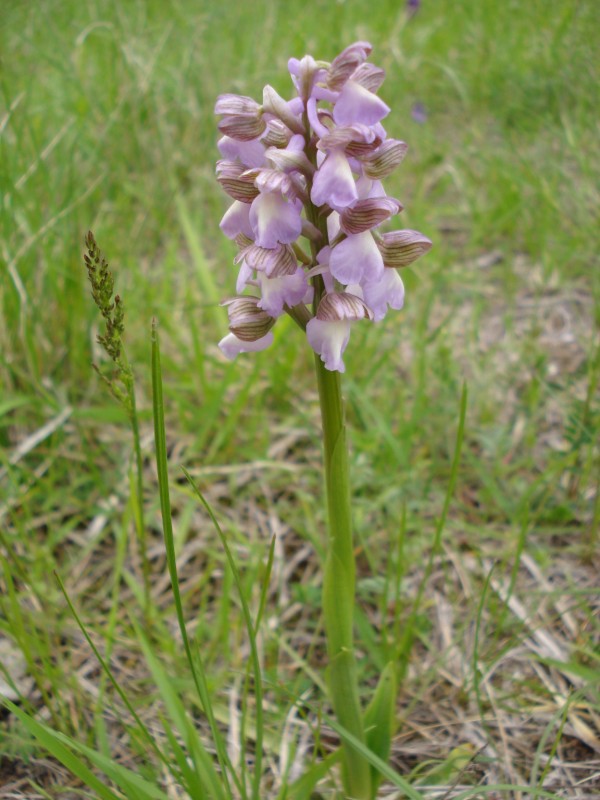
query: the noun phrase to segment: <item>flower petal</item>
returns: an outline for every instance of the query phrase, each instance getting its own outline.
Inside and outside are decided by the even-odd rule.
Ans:
[[[418,231],[410,230],[399,230],[383,234],[378,242],[378,246],[383,258],[384,266],[390,268],[400,268],[409,265],[431,249],[432,241]]]
[[[250,141],[256,139],[265,131],[266,123],[262,116],[243,115],[232,115],[223,117],[218,124],[218,128],[221,133],[239,141]]]
[[[382,320],[387,312],[388,306],[393,309],[398,310],[402,309],[404,302],[404,286],[401,278],[397,271],[392,269],[386,269],[383,276],[379,281],[363,283],[361,288],[365,303],[372,310],[375,322]]]
[[[302,228],[302,222],[300,214],[301,205],[295,202],[287,202],[277,193],[271,192],[269,193],[261,194],[251,203],[249,219],[255,236],[256,245],[267,248],[275,248],[279,242],[286,244],[292,243],[300,236]]]
[[[227,211],[220,222],[220,227],[224,234],[230,239],[234,239],[241,233],[250,238],[253,237],[253,231],[249,219],[250,205],[236,200]]]
[[[375,281],[382,277],[384,269],[384,263],[380,252],[370,232],[366,232],[350,235],[332,249],[329,263],[331,274],[339,281],[344,284],[357,283],[367,281]]]
[[[261,338],[254,341],[242,341],[231,332],[221,340],[218,345],[227,359],[232,360],[240,353],[247,352],[255,352],[263,350],[269,347],[273,341],[273,332],[269,331],[266,335]]]
[[[253,296],[241,296],[225,300],[221,305],[228,305],[229,329],[240,341],[251,342],[263,338],[275,323],[275,318],[259,306],[259,298]]]
[[[352,80],[347,80],[334,107],[333,114],[335,123],[339,125],[350,125],[357,122],[367,125],[373,125],[381,120],[389,113],[390,109],[379,97]]]
[[[275,247],[269,248],[262,247],[252,244],[240,252],[234,260],[234,264],[243,259],[248,265],[253,270],[264,273],[268,278],[281,277],[285,275],[295,275],[297,268],[297,260],[293,250],[289,245],[285,245],[278,243]]]
[[[336,148],[330,151],[315,175],[311,192],[311,201],[318,206],[325,204],[337,210],[344,209],[356,202],[358,196],[355,181],[348,161],[342,149]]]
[[[289,103],[282,98],[273,87],[267,84],[263,90],[263,107],[265,112],[273,114],[283,122],[292,131],[296,133],[303,134],[304,130],[301,119],[295,115],[290,107]]]
[[[354,234],[369,230],[375,227],[399,212],[402,207],[400,203],[391,197],[377,197],[360,200],[351,208],[344,210],[340,217],[340,227],[346,234]]]
[[[315,317],[308,321],[306,331],[308,340],[311,347],[321,358],[327,370],[345,372],[345,367],[342,356],[349,340],[351,323],[347,320],[332,322],[320,320]]]
[[[223,94],[218,96],[214,110],[215,115],[244,115],[257,116],[260,111],[260,105],[252,98],[234,94]]]
[[[376,151],[361,158],[365,174],[370,178],[376,180],[380,180],[388,177],[403,160],[407,152],[408,146],[405,142],[393,139],[386,139]]]
[[[244,261],[242,261],[238,275],[236,283],[236,293],[241,294],[247,286],[248,282],[252,279],[252,277],[254,270]]]
[[[327,78],[327,84],[330,89],[337,90],[341,89],[353,72],[364,62],[371,52],[372,48],[371,44],[365,41],[357,41],[348,46],[337,56],[333,60],[328,71]]]
[[[246,167],[259,167],[263,165],[265,161],[265,147],[259,139],[241,142],[233,139],[227,136],[223,136],[218,143],[219,150],[225,159],[233,161],[237,159]]]
[[[292,307],[303,301],[308,287],[308,283],[303,269],[299,267],[294,275],[285,275],[281,277],[269,278],[264,273],[258,273],[258,281],[261,291],[261,298],[258,303],[259,307],[272,317],[278,317],[283,313],[284,305]]]
[[[335,322],[343,320],[351,321],[357,321],[365,318],[372,319],[372,314],[370,309],[366,306],[361,297],[352,294],[348,292],[336,292],[334,291],[323,296],[321,300],[317,311],[316,318],[323,321],[331,322]]]

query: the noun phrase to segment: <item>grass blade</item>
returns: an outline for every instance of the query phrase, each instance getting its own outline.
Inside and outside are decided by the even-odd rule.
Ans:
[[[107,662],[102,656],[90,637],[73,604],[69,596],[59,575],[55,572],[56,579],[68,605],[70,611],[83,635],[109,680],[122,701],[134,720],[145,741],[151,748],[160,760],[168,766],[169,764],[147,728],[133,707],[122,688],[116,680]]]
[[[136,621],[131,619],[135,628],[147,662],[156,685],[161,695],[172,724],[179,733],[185,742],[194,765],[201,774],[202,781],[208,795],[198,782],[199,778],[195,770],[190,771],[188,765],[187,772],[188,780],[196,786],[196,791],[201,791],[199,798],[210,797],[219,800],[226,797],[221,780],[215,769],[211,758],[202,743],[197,730],[193,725],[185,710],[182,702],[174,688],[172,682],[165,672],[159,660],[155,655],[150,644]],[[164,729],[171,740],[172,745],[177,743],[165,724]]]
[[[427,563],[413,603],[411,612],[398,646],[398,659],[401,665],[401,671],[400,680],[404,677],[413,639],[416,617],[426,588],[433,569],[435,559],[439,551],[447,516],[457,480],[464,435],[467,404],[467,384],[464,382],[461,396],[459,418],[453,459],[442,512],[437,524],[429,558]]]
[[[222,773],[227,796],[231,798],[232,794],[228,775],[229,771],[240,790],[240,786],[227,754],[222,735],[218,727],[212,706],[202,660],[199,654],[197,664],[194,660],[188,636],[184,617],[177,571],[168,479],[168,466],[166,450],[166,439],[159,338],[156,320],[152,322],[152,368],[153,410],[156,458],[163,529],[167,561],[172,587],[178,622],[187,659],[199,699],[208,720]]]
[[[27,730],[40,741],[40,742],[48,751],[52,755],[87,786],[95,791],[102,800],[123,800],[122,796],[116,794],[105,786],[90,770],[83,761],[68,749],[59,739],[56,733],[30,716],[17,706],[7,699],[2,697],[1,701],[14,715],[18,717]]]
[[[260,800],[260,784],[262,769],[263,726],[263,701],[262,678],[260,664],[256,642],[256,631],[244,593],[240,574],[224,534],[212,509],[188,472],[183,468],[184,474],[209,515],[222,544],[239,593],[244,619],[250,642],[252,666],[255,680],[256,714],[255,763],[253,785],[253,798]]]

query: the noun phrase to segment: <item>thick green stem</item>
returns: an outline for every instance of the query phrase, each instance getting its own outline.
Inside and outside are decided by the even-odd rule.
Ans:
[[[359,695],[353,639],[353,623],[355,595],[355,566],[351,516],[351,501],[348,459],[340,373],[326,370],[317,354],[315,360],[322,419],[324,450],[324,461],[329,527],[327,552],[323,581],[323,610],[329,661],[328,681],[333,709],[340,724],[362,743],[365,739]],[[356,751],[343,744],[343,776],[345,792],[354,800],[371,800],[370,764]]]

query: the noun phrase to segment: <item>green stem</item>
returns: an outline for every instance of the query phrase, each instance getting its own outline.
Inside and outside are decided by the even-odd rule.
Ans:
[[[324,461],[329,527],[327,554],[323,579],[323,610],[329,661],[328,680],[332,705],[338,722],[361,743],[365,742],[353,640],[353,616],[355,597],[355,566],[351,516],[351,501],[348,457],[340,373],[326,370],[317,354],[315,360],[323,429]],[[357,752],[344,743],[342,758],[344,787],[347,795],[355,800],[371,800],[370,764]]]
[[[141,553],[145,610],[148,615],[150,608],[150,592],[151,588],[150,573],[150,565],[147,550],[147,538],[143,505],[143,465],[134,378],[123,348],[122,352],[123,372],[129,404],[129,415],[133,438],[136,467],[136,481],[134,515],[136,531]]]

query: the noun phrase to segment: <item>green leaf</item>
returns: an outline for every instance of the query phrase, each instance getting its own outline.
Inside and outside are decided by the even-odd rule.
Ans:
[[[341,759],[342,752],[339,748],[322,760],[311,765],[300,778],[287,788],[282,796],[286,800],[310,800],[313,790],[319,781],[323,779],[330,771]]]
[[[383,776],[395,786],[401,789],[409,800],[424,800],[424,796],[413,787],[410,783],[359,740],[342,726],[335,719],[328,717],[326,721],[339,735],[345,743],[349,745]]]
[[[195,791],[199,799],[208,797],[220,800],[227,797],[221,779],[215,769],[212,758],[206,750],[197,731],[186,712],[182,702],[174,688],[173,682],[167,674],[137,622],[131,618],[154,681],[162,697],[165,707],[173,725],[185,742],[192,760],[193,770],[184,759],[177,759],[190,785],[186,789]],[[178,747],[176,740],[165,724],[164,728],[173,746]]]
[[[264,728],[263,717],[263,692],[260,662],[256,640],[256,631],[244,591],[240,574],[224,534],[212,509],[188,472],[183,467],[182,469],[191,486],[209,515],[221,542],[239,594],[246,628],[250,642],[252,668],[254,673],[255,703],[256,707],[255,746],[255,760],[253,782],[253,799],[260,800],[260,783],[262,775],[263,735]],[[271,547],[270,560],[272,564],[272,551]]]
[[[0,702],[6,706],[22,723],[29,732],[36,737],[47,750],[74,775],[80,779],[87,787],[96,791],[102,800],[122,800],[121,796],[116,794],[109,789],[94,775],[83,761],[63,744],[56,733],[46,726],[31,717],[17,706],[5,698],[0,698]]]
[[[365,712],[364,720],[366,743],[369,749],[385,762],[388,762],[396,720],[395,713],[395,706],[397,689],[396,680],[396,668],[394,662],[389,662],[381,674],[372,699]],[[371,765],[372,795],[376,797],[377,789],[382,777],[377,768]]]

